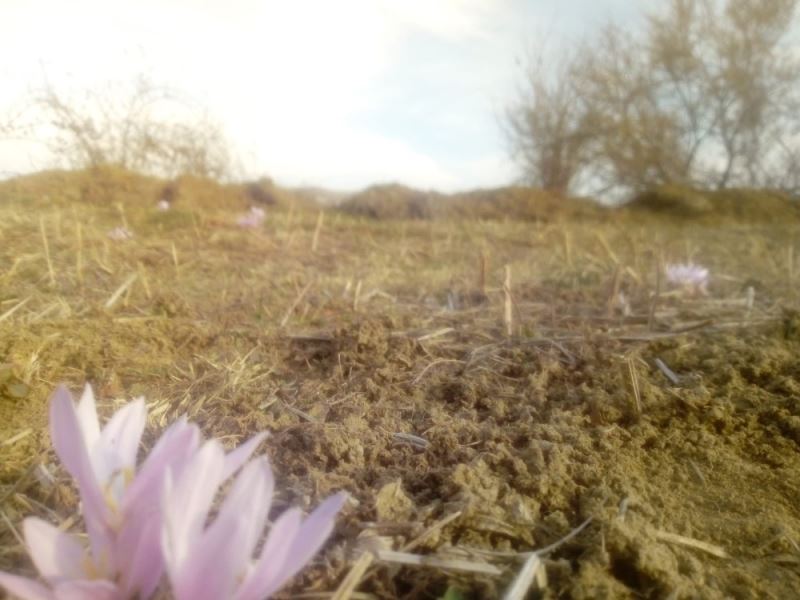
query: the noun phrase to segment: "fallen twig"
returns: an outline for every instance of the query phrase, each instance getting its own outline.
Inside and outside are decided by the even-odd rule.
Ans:
[[[700,550],[719,558],[729,558],[728,554],[722,547],[706,542],[692,538],[660,530],[655,530],[655,536],[659,540]]]

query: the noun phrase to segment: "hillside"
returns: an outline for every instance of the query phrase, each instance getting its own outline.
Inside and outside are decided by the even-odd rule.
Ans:
[[[46,402],[56,383],[65,382],[75,391],[92,382],[105,415],[136,394],[148,399],[147,445],[176,417],[185,413],[230,446],[263,429],[272,432],[264,446],[278,478],[275,512],[292,503],[307,508],[336,489],[351,494],[326,551],[279,598],[326,598],[339,587],[363,550],[377,553],[360,577],[353,598],[443,598],[498,598],[517,575],[529,553],[575,534],[542,556],[547,598],[791,598],[800,587],[798,543],[800,536],[800,333],[796,223],[787,218],[663,218],[639,205],[610,211],[579,201],[560,203],[517,188],[425,201],[432,214],[421,217],[404,208],[388,218],[348,209],[319,208],[272,184],[264,224],[244,230],[235,222],[256,200],[247,187],[191,178],[177,182],[169,211],[155,208],[169,183],[120,171],[42,173],[0,183],[0,509],[7,520],[0,532],[0,569],[32,573],[30,562],[10,528],[30,513],[77,528],[75,491],[51,451],[46,428]],[[707,295],[669,286],[662,275],[665,264],[692,260],[711,270]],[[418,196],[412,190],[375,188],[370,200],[405,206]],[[108,237],[119,226],[131,232],[129,240]],[[506,203],[495,213],[490,198]]]

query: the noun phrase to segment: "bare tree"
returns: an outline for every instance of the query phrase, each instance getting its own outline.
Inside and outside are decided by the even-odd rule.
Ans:
[[[733,186],[795,187],[785,169],[796,162],[800,128],[800,56],[790,44],[798,0],[668,0],[660,11],[645,15],[643,30],[633,35],[609,24],[575,51],[569,63],[543,74],[537,64],[530,69],[525,96],[508,110],[515,147],[533,149],[539,163],[559,162],[564,132],[544,127],[518,127],[527,113],[540,113],[527,121],[545,120],[555,109],[541,98],[556,104],[566,103],[571,125],[579,124],[580,153],[570,167],[573,173],[590,173],[593,191],[635,191],[661,182],[722,188]],[[542,169],[522,159],[520,165],[530,180],[547,188]],[[559,100],[542,93],[552,80],[558,82],[557,90],[565,90]]]
[[[506,112],[507,135],[514,155],[523,168],[524,179],[547,190],[564,194],[575,185],[586,167],[584,129],[572,79],[570,75],[575,58],[572,54],[556,58],[557,65],[554,69],[553,58],[542,48],[530,63],[525,86],[520,92],[517,100]]]
[[[689,151],[688,172],[696,183],[723,188],[732,185],[764,186],[777,183],[776,155],[782,154],[787,134],[796,129],[798,121],[796,114],[800,89],[800,67],[794,51],[786,43],[792,28],[797,0],[728,0],[723,7],[711,0],[672,0],[665,12],[649,17],[650,61],[660,79],[655,83],[664,89],[663,105],[676,102],[674,113],[681,119],[681,134],[686,136]],[[706,165],[699,164],[705,157]]]
[[[231,174],[232,163],[228,144],[219,126],[212,122],[208,115],[193,108],[190,103],[172,90],[155,84],[147,77],[138,77],[131,86],[108,85],[105,89],[82,91],[80,101],[57,90],[48,82],[35,95],[35,105],[42,110],[50,129],[45,135],[50,151],[73,167],[93,167],[112,164],[141,172],[171,177],[181,174],[189,174],[223,178]]]
[[[679,180],[685,177],[685,154],[678,132],[678,124],[675,115],[662,108],[658,87],[654,83],[654,74],[639,46],[639,41],[615,26],[605,27],[591,45],[584,46],[581,61],[573,71],[586,129],[586,137],[591,140],[589,158],[597,167],[595,189],[604,192],[615,188],[636,189],[653,180]]]

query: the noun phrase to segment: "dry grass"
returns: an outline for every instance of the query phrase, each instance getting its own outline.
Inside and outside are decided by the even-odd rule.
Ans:
[[[35,513],[54,521],[75,520],[75,495],[48,447],[45,402],[56,382],[93,383],[106,413],[131,396],[144,394],[150,406],[147,445],[172,418],[185,413],[231,446],[264,427],[276,433],[268,444],[281,485],[276,505],[312,505],[329,492],[344,487],[354,496],[328,552],[291,590],[301,598],[436,597],[452,586],[485,597],[526,589],[549,573],[548,590],[568,597],[579,578],[558,560],[529,553],[592,515],[597,518],[581,536],[583,553],[615,539],[608,573],[634,592],[682,581],[678,575],[636,583],[616,561],[633,561],[623,525],[601,516],[603,502],[584,493],[601,483],[582,479],[555,455],[561,425],[593,431],[599,465],[620,447],[649,427],[668,438],[667,413],[694,415],[692,403],[700,403],[698,373],[705,372],[703,341],[757,332],[788,331],[786,347],[793,348],[791,308],[796,298],[793,225],[695,225],[618,215],[565,220],[550,206],[548,223],[495,220],[371,221],[334,211],[324,213],[282,202],[270,209],[264,228],[248,232],[233,225],[250,200],[240,190],[202,181],[185,181],[173,210],[160,214],[154,207],[164,183],[121,174],[52,173],[0,184],[0,511],[0,569],[31,570],[15,533],[22,516]],[[710,296],[691,297],[665,288],[657,265],[690,258],[707,265],[713,274]],[[676,522],[658,523],[648,509],[641,509],[643,539],[715,554],[719,544],[698,541],[705,536],[666,533]],[[516,451],[550,460],[549,488],[514,482]],[[376,506],[376,491],[388,476],[403,478],[410,504],[384,510]],[[488,478],[503,490],[490,510],[480,490]],[[352,552],[364,531],[381,543],[367,553]],[[135,237],[112,242],[106,232],[126,222]],[[579,565],[574,539],[557,551]],[[494,466],[483,479],[458,479],[479,472],[488,456]],[[800,515],[790,511],[783,515],[796,528]]]

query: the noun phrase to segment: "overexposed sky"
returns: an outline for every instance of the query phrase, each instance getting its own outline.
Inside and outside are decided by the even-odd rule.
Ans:
[[[623,21],[648,3],[615,0],[0,0],[0,111],[19,106],[29,91],[43,84],[45,74],[55,87],[74,91],[129,80],[143,73],[190,96],[223,125],[249,176],[269,175],[283,184],[353,189],[385,180],[448,190],[507,184],[515,176],[499,123],[504,104],[513,96],[519,73],[518,60],[532,43],[545,34],[550,43],[565,44],[608,19]],[[0,141],[0,173],[31,171],[49,166],[54,162],[40,143]]]

